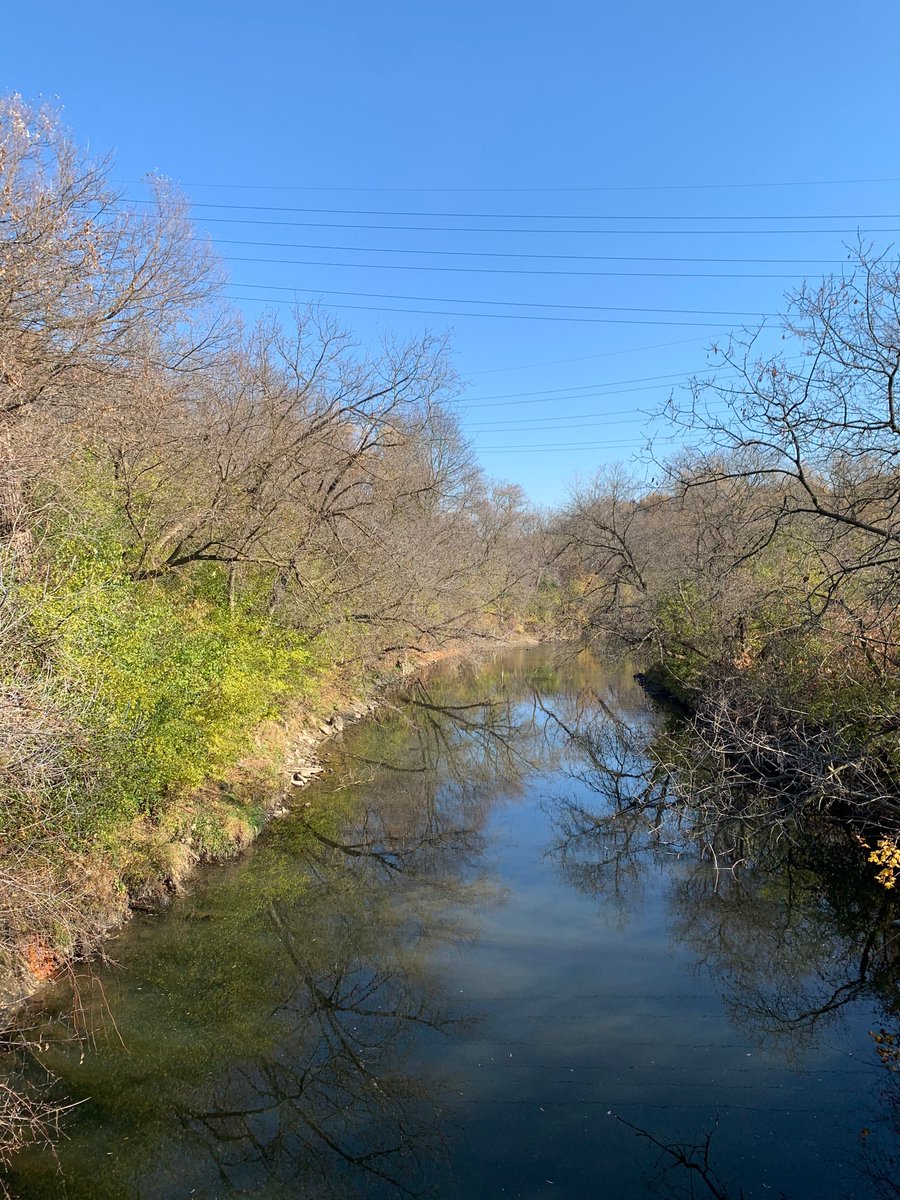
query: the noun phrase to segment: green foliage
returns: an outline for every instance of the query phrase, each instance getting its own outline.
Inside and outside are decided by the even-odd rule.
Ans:
[[[673,681],[678,680],[682,688],[689,688],[696,683],[704,668],[708,652],[706,648],[712,636],[711,613],[701,602],[700,587],[692,581],[681,584],[676,592],[667,592],[658,597],[656,621],[658,643],[663,656],[662,666]]]
[[[561,624],[567,607],[572,601],[560,581],[547,577],[542,577],[536,586],[524,613],[524,623],[526,627],[541,630],[554,630]]]
[[[114,825],[140,815],[157,816],[167,800],[195,789],[208,778],[223,774],[248,750],[255,726],[277,713],[286,696],[301,693],[314,673],[313,657],[300,634],[259,616],[246,602],[231,612],[210,573],[196,581],[171,583],[134,582],[122,567],[122,545],[109,512],[89,506],[88,515],[96,519],[88,536],[83,522],[77,536],[62,528],[48,529],[45,541],[50,582],[40,592],[31,584],[30,620],[34,639],[50,649],[59,694],[91,698],[79,719],[102,772],[107,818]]]

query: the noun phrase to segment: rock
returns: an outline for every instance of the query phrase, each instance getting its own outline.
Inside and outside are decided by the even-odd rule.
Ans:
[[[303,765],[294,770],[291,777],[291,782],[294,786],[301,787],[306,785],[312,778],[323,773],[325,768],[320,764],[311,762]]]

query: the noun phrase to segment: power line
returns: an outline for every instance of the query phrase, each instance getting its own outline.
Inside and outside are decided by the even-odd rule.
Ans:
[[[595,410],[580,414],[572,414],[566,419],[558,413],[545,417],[524,417],[520,416],[492,419],[477,418],[475,424],[466,428],[468,432],[474,433],[503,432],[543,432],[547,429],[531,428],[540,425],[544,425],[548,422],[555,421],[563,423],[554,427],[559,429],[588,427],[585,423],[602,416],[601,425],[633,424],[638,421],[648,422],[666,418],[664,414],[633,408],[622,410],[612,410],[605,412]],[[708,411],[712,411],[714,404],[717,411],[723,407],[724,401],[714,401],[706,406]],[[655,390],[657,389],[633,389],[634,391]],[[611,417],[623,419],[607,420]],[[618,395],[628,393],[612,393]]]
[[[701,376],[712,370],[717,381],[730,381],[743,378],[743,372],[731,367],[708,364],[703,367],[651,376],[611,381],[596,381],[588,384],[565,387],[553,387],[521,392],[492,394],[487,396],[459,397],[457,403],[467,405],[466,409],[478,407],[494,407],[517,404],[575,400],[621,395],[648,390],[656,390],[667,385],[663,381],[673,381]],[[805,356],[795,355],[780,360],[785,363],[804,361]],[[615,391],[591,391],[591,389],[623,388]],[[630,387],[631,384],[648,384],[648,387]],[[570,393],[585,393],[579,396]],[[529,397],[539,397],[535,401]]]
[[[485,432],[492,427],[506,428],[515,425],[527,426],[543,424],[552,421],[568,420],[574,429],[577,423],[601,417],[605,420],[610,417],[623,419],[610,421],[609,424],[624,424],[642,420],[647,421],[660,419],[661,414],[636,408],[602,411],[595,407],[591,412],[564,415],[555,412],[552,416],[540,417],[515,416],[493,419],[475,418],[475,424],[466,428]],[[709,404],[706,408],[711,411],[714,403],[717,410],[724,407],[723,402],[716,401]],[[633,389],[633,391],[657,390],[659,389]],[[629,393],[612,393],[617,396]],[[583,399],[592,399],[595,397],[586,397]]]
[[[900,228],[886,227],[864,228],[857,226],[849,228],[791,229],[745,229],[741,230],[719,229],[557,229],[486,227],[461,227],[324,222],[291,221],[244,218],[204,217],[204,224],[231,224],[301,228],[316,228],[418,232],[540,234],[550,235],[641,236],[649,234],[670,236],[691,235],[728,235],[733,236],[756,235],[798,235],[898,233]]]
[[[516,364],[509,366],[484,369],[476,371],[468,371],[467,374],[473,376],[529,370],[547,366],[565,365],[575,362],[594,361],[602,358],[623,356],[636,353],[642,353],[651,350],[691,344],[706,341],[705,336],[682,339],[603,352],[599,354],[552,360],[546,360],[535,363]]]
[[[547,397],[551,399],[579,399],[585,397],[563,395],[563,393],[582,392],[598,388],[608,388],[641,383],[656,383],[660,381],[683,378],[700,373],[697,371],[682,371],[650,376],[603,382],[597,381],[583,385],[574,385],[569,387],[547,388],[521,392],[493,394],[488,396],[460,397],[458,402],[474,407],[484,405],[493,406],[492,402],[525,397]],[[594,392],[598,396],[606,394],[612,395],[623,394],[618,392]],[[548,396],[550,392],[555,394]]]
[[[480,447],[478,451],[479,455],[484,455],[494,453],[515,454],[574,453],[581,451],[587,451],[591,452],[607,450],[620,452],[630,450],[637,451],[647,448],[646,442],[638,443],[620,444],[601,441],[596,442],[586,442],[551,444],[532,448],[519,446],[507,447]]]
[[[464,397],[458,398],[457,403],[465,406],[466,413],[472,408],[489,407],[504,407],[510,405],[516,405],[551,402],[564,402],[620,395],[666,387],[666,383],[652,383],[645,387],[628,388],[624,390],[600,391],[590,389],[613,387],[614,384],[595,383],[568,388],[546,388],[539,391],[503,394],[512,397],[523,397],[515,399],[504,399],[497,397],[478,397],[470,401]],[[658,377],[659,379],[676,381],[686,376],[690,376],[691,372],[682,372]],[[627,384],[633,381],[620,381]]]
[[[573,453],[580,451],[596,452],[606,450],[615,452],[622,458],[627,457],[627,451],[640,451],[647,448],[646,443],[637,443],[625,445],[604,442],[594,443],[567,443],[558,445],[554,444],[536,448],[526,447],[486,447],[477,449],[479,455],[494,453],[511,454],[521,453],[526,454],[560,453],[564,452]]]
[[[628,418],[607,420],[605,414],[603,420],[597,421],[590,419],[598,414],[587,414],[582,418],[554,425],[543,424],[541,428],[531,427],[539,422],[558,421],[558,416],[490,422],[471,427],[466,431],[469,436],[481,436],[499,433],[541,433],[592,428],[606,428],[611,426],[632,425],[642,418],[646,422],[656,418],[643,413],[633,412]]]
[[[297,292],[311,294],[334,295],[355,298],[368,298],[394,300],[517,307],[599,311],[613,311],[646,313],[650,312],[683,315],[747,316],[765,318],[768,314],[747,310],[710,310],[631,307],[616,305],[565,304],[545,302],[528,302],[508,300],[489,300],[397,294],[389,294],[302,287],[290,285],[274,285],[235,281],[233,287],[249,287],[263,290]]]
[[[460,414],[464,416],[470,415],[472,409],[486,407],[521,407],[553,403],[557,404],[575,401],[598,400],[651,391],[658,391],[668,387],[677,387],[677,380],[670,385],[662,384],[653,384],[640,387],[604,392],[590,392],[583,395],[545,395],[535,399],[511,400],[495,402],[489,402],[473,404],[462,409]],[[473,419],[479,420],[476,414]]]
[[[217,188],[223,190],[257,190],[346,193],[439,194],[542,194],[729,190],[883,184],[900,182],[900,177],[869,178],[828,180],[797,180],[767,182],[618,185],[535,187],[388,187],[223,183],[204,182],[185,184],[185,188]],[[119,181],[124,187],[142,183],[147,180],[127,181]]]
[[[647,445],[646,440],[640,441],[631,441],[622,442],[603,441],[587,442],[545,443],[534,446],[509,446],[479,447],[479,454],[496,453],[529,453],[540,454],[553,451],[567,451],[609,449],[640,449]],[[655,442],[674,441],[675,439],[655,438]]]
[[[240,211],[290,213],[312,215],[432,218],[460,220],[484,219],[495,220],[566,220],[618,221],[627,220],[653,221],[708,221],[842,220],[900,219],[900,213],[884,213],[724,214],[643,214],[529,213],[351,209],[324,207],[262,205],[189,201],[191,208]],[[154,200],[136,199],[128,203],[155,204]]]
[[[325,245],[318,243],[273,242],[244,239],[212,238],[216,245],[243,245],[273,248],[310,249],[314,250],[390,254],[419,254],[433,256],[511,258],[518,259],[657,262],[678,263],[734,263],[780,265],[797,265],[805,263],[814,265],[837,266],[845,264],[845,259],[729,257],[602,255],[457,250],[359,246]]]
[[[804,274],[758,273],[643,271],[583,271],[533,268],[494,268],[437,266],[428,264],[419,265],[388,263],[355,263],[223,255],[222,260],[227,262],[281,265],[296,265],[346,268],[437,272],[446,273],[556,276],[598,278],[654,278],[790,280],[805,278]],[[567,255],[566,258],[580,257]]]
[[[642,387],[628,388],[615,391],[597,392],[580,395],[546,395],[536,399],[512,400],[474,404],[463,409],[461,415],[468,415],[471,408],[512,406],[519,407],[551,403],[562,403],[574,401],[596,400],[645,392],[659,391],[666,388],[684,387],[685,383],[678,385],[677,378],[670,384],[650,384]],[[728,376],[717,375],[717,380],[724,380],[729,383],[739,379],[740,375]],[[685,372],[685,377],[689,378],[698,372]]]
[[[660,320],[645,320],[610,318],[570,317],[519,313],[513,314],[465,312],[455,312],[443,310],[396,308],[368,305],[333,304],[329,307],[342,310],[363,311],[417,315],[435,315],[454,318],[472,318],[602,324],[629,325],[656,325],[680,327],[693,327],[730,329],[734,326],[727,323]],[[228,299],[266,304],[292,304],[286,299],[232,295]]]

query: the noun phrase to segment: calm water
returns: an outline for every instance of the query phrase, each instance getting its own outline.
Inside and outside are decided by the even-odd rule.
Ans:
[[[487,667],[436,673],[395,709],[347,732],[331,754],[328,773],[240,864],[205,871],[194,890],[163,916],[139,916],[110,947],[115,964],[48,1000],[44,1060],[61,1078],[61,1094],[77,1102],[57,1151],[20,1157],[10,1183],[20,1197],[92,1198],[436,1196],[576,1200],[715,1193],[677,1160],[678,1148],[710,1140],[711,1183],[721,1196],[816,1198],[895,1195],[899,1077],[879,1059],[870,1031],[898,1028],[898,943],[882,893],[870,888],[840,843],[810,853],[762,846],[738,872],[720,871],[690,842],[627,810],[634,751],[619,746],[623,733],[649,736],[658,720],[629,675],[585,659],[560,663],[542,650],[510,653]],[[617,782],[623,819],[608,823],[610,778]]]

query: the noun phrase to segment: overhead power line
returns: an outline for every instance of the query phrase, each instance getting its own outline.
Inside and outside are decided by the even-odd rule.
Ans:
[[[466,427],[467,433],[484,433],[521,430],[522,431],[545,432],[549,427],[548,422],[561,422],[559,413],[550,416],[537,418],[517,417],[487,421],[479,419],[477,423]],[[636,410],[614,410],[608,413],[589,412],[562,422],[559,428],[580,428],[584,422],[594,422],[595,418],[603,416],[601,424],[616,425],[633,424],[637,421],[654,419],[653,415]]]
[[[601,418],[599,425],[616,425],[642,423],[660,420],[667,421],[666,412],[654,412],[636,408],[604,411],[593,405],[593,410],[577,414],[567,414],[556,412],[546,417],[527,417],[519,415],[494,419],[475,417],[473,424],[465,426],[468,432],[488,433],[493,432],[544,432],[549,428],[574,428],[589,427],[583,423]],[[727,410],[727,402],[718,399],[706,403],[705,409],[709,411]],[[653,388],[638,388],[631,391],[660,390],[660,384]],[[554,427],[546,424],[554,421],[560,424]],[[628,391],[609,395],[627,395]]]
[[[691,344],[706,341],[704,336],[672,340],[661,343],[644,344],[636,347],[627,347],[591,355],[529,363],[511,365],[465,372],[470,376],[477,376],[535,369],[548,366],[566,365],[575,362],[593,361],[610,357],[619,357],[651,350]]]
[[[827,180],[799,180],[756,182],[578,185],[504,187],[460,187],[413,187],[401,186],[381,187],[334,185],[307,185],[224,183],[200,182],[185,184],[186,188],[215,188],[223,190],[250,190],[372,194],[384,193],[397,194],[529,194],[598,193],[766,189],[900,183],[900,177],[863,178]],[[141,181],[120,181],[126,187],[145,182]]]
[[[572,402],[595,401],[611,398],[648,392],[659,391],[665,388],[678,386],[678,381],[673,381],[670,385],[662,384],[655,384],[606,392],[590,392],[584,395],[566,396],[549,395],[534,399],[493,402],[486,402],[482,404],[474,404],[461,410],[461,416],[471,416],[473,420],[483,423],[484,419],[471,411],[483,407],[489,408],[504,407],[521,408],[546,404],[560,404]],[[621,415],[626,412],[633,412],[637,410],[618,410],[607,415]],[[523,420],[527,418],[515,417],[512,420]],[[558,413],[555,419],[559,419]]]
[[[643,214],[634,212],[622,214],[473,212],[408,210],[384,210],[294,206],[263,205],[189,201],[192,208],[238,211],[292,213],[311,215],[432,218],[460,220],[484,219],[495,220],[568,220],[615,221],[630,220],[653,221],[743,221],[802,220],[806,221],[837,220],[859,221],[877,219],[900,219],[900,213],[886,213],[720,214]],[[131,203],[152,204],[156,201],[139,199]]]
[[[431,225],[399,225],[335,222],[290,221],[246,218],[206,217],[203,224],[229,224],[299,228],[317,228],[417,232],[538,234],[559,235],[625,236],[630,235],[644,236],[649,234],[673,236],[686,235],[727,235],[732,236],[755,235],[811,235],[834,234],[854,235],[878,233],[899,233],[900,228],[888,227],[862,228],[858,226],[814,229],[657,229],[556,229],[492,227],[454,227]]]
[[[767,313],[747,310],[730,310],[674,309],[655,307],[630,307],[618,305],[594,305],[541,302],[529,302],[510,300],[493,300],[396,294],[389,294],[302,287],[291,285],[274,285],[235,281],[233,287],[249,287],[262,290],[297,292],[318,295],[332,295],[355,298],[365,298],[451,304],[471,304],[500,307],[550,308],[572,310],[675,314],[680,315],[708,315],[765,318]]]
[[[651,437],[631,436],[619,436],[609,439],[603,439],[601,444],[612,447],[627,447],[644,446]],[[584,442],[540,442],[533,447],[539,451],[544,448],[550,448],[554,446],[584,445]],[[527,450],[533,448],[530,443],[503,444],[491,447],[483,447],[487,449],[520,449]],[[661,444],[682,440],[681,435],[653,435],[652,442]]]
[[[352,305],[341,303],[329,305],[333,308],[357,311],[368,311],[417,315],[434,315],[453,318],[472,317],[487,319],[518,320],[597,324],[632,325],[660,325],[665,326],[732,329],[733,325],[728,323],[614,318],[568,317],[550,315],[497,313],[457,312],[442,310],[399,308],[368,305]],[[231,295],[229,299],[267,304],[291,304],[290,300],[285,299]]]
[[[557,405],[575,401],[593,401],[648,392],[655,392],[679,386],[679,382],[676,378],[669,384],[653,384],[605,392],[592,392],[582,395],[549,395],[534,399],[493,402],[472,405],[462,409],[461,414],[483,423],[484,419],[472,413],[473,409],[485,407],[489,408],[502,407],[521,408],[552,403]],[[633,412],[637,410],[619,410],[607,415],[620,415],[625,412]],[[527,418],[514,417],[513,420],[523,420]]]
[[[602,420],[595,420],[600,414],[592,413],[586,414],[582,417],[560,422],[559,416],[539,418],[518,418],[512,421],[485,422],[467,428],[467,434],[471,436],[487,435],[499,433],[536,433],[543,434],[548,432],[629,425],[634,425],[638,422],[647,422],[657,419],[651,414],[634,411],[626,417],[609,420],[606,414],[602,414]],[[554,421],[558,424],[547,424]]]
[[[604,440],[591,442],[583,442],[544,443],[533,446],[525,446],[521,445],[509,446],[479,447],[479,454],[490,453],[525,453],[542,454],[546,452],[568,450],[574,451],[604,449],[636,449],[643,448],[647,443],[647,439],[641,440],[617,441]],[[655,443],[672,443],[679,439],[659,438],[653,438]]]
[[[332,262],[328,261],[234,256],[224,255],[222,260],[228,262],[279,265],[291,265],[413,271],[424,271],[446,273],[581,277],[594,278],[667,278],[796,280],[805,277],[803,273],[748,273],[659,271],[583,271],[534,268],[501,268],[455,267],[401,264]],[[579,256],[564,256],[568,258]]]
[[[605,429],[611,424],[622,424],[601,422],[589,422],[579,425],[562,424],[539,429],[515,427],[486,430],[467,430],[467,436],[474,441],[478,441],[478,449],[483,448],[480,439],[485,436],[495,435],[536,434],[542,438],[546,434],[557,432],[576,434],[581,430],[588,430]],[[647,438],[651,436],[648,431]]]
[[[458,402],[473,406],[480,404],[515,398],[546,396],[549,392],[554,392],[553,399],[564,399],[569,398],[562,393],[583,392],[593,389],[617,387],[627,385],[678,379],[702,373],[698,371],[690,371],[672,372],[653,376],[635,377],[622,380],[596,381],[583,385],[574,385],[569,387],[549,388],[518,392],[493,394],[486,396],[460,397]],[[598,392],[594,394],[601,395],[605,393]],[[580,398],[574,395],[573,399]]]
[[[706,364],[689,370],[651,376],[637,377],[622,380],[596,381],[583,385],[574,385],[566,387],[553,387],[521,392],[491,394],[486,396],[460,397],[457,402],[468,407],[491,407],[502,406],[506,403],[531,403],[530,397],[541,397],[548,400],[559,401],[585,399],[589,395],[597,397],[620,395],[636,391],[653,390],[665,386],[665,382],[707,376],[711,371],[717,380],[729,381],[743,378],[745,374],[741,370],[722,364]],[[794,355],[780,359],[785,364],[808,361],[804,355]],[[606,389],[625,387],[626,391],[590,391],[601,388]],[[650,387],[629,387],[633,384],[648,384]]]
[[[611,255],[489,251],[395,247],[352,246],[315,243],[278,242],[244,239],[212,238],[213,244],[272,248],[307,249],[321,251],[438,256],[458,258],[467,257],[505,258],[535,260],[629,262],[701,263],[705,264],[728,263],[767,265],[790,265],[843,266],[846,259],[728,257]]]

